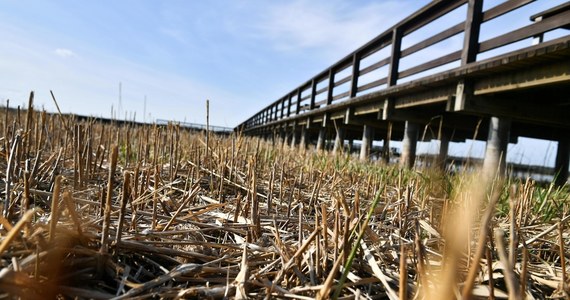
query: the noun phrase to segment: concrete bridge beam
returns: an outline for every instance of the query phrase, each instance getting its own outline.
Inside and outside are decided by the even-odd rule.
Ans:
[[[416,151],[419,129],[419,124],[414,122],[406,121],[405,125],[404,136],[402,143],[402,151],[400,159],[400,167],[411,169],[414,165],[416,156]]]
[[[482,171],[485,179],[494,179],[497,175],[502,178],[505,174],[506,168],[506,160],[507,148],[509,139],[511,123],[510,119],[495,117],[491,117],[489,125],[489,130],[486,147],[485,156],[483,164],[483,169]]]
[[[570,155],[570,139],[560,139],[558,142],[557,154],[555,164],[555,170],[556,174],[555,183],[558,186],[563,186],[568,180],[569,173]]]
[[[370,154],[370,150],[372,145],[373,137],[373,130],[371,126],[365,125],[363,127],[363,131],[362,142],[360,152],[360,161],[364,161],[368,160]]]

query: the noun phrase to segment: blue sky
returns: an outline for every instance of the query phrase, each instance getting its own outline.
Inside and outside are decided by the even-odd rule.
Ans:
[[[2,37],[0,48],[0,102],[10,98],[11,105],[24,105],[31,90],[36,92],[36,107],[56,111],[49,94],[52,89],[63,112],[110,117],[112,108],[122,116],[136,114],[138,121],[160,119],[205,123],[205,99],[210,99],[210,119],[212,124],[233,127],[386,29],[426,4],[429,0],[211,0],[104,0],[98,1],[0,0],[0,33]],[[490,26],[498,30],[487,30],[491,36],[527,20],[514,19]],[[563,0],[539,0],[533,7],[550,6]],[[487,0],[486,8],[503,1]],[[122,87],[122,100],[119,108],[119,82]]]
[[[13,104],[24,104],[31,89],[37,92],[36,104],[53,112],[54,106],[49,96],[49,89],[53,90],[63,111],[100,116],[110,116],[112,106],[118,111],[119,81],[122,86],[122,113],[137,111],[137,120],[142,120],[145,94],[147,117],[192,122],[203,122],[205,118],[205,99],[211,99],[211,122],[223,126],[235,126],[258,110],[367,41],[429,1],[341,1],[337,0],[285,1],[184,1],[180,0],[158,1],[110,0],[96,1],[56,1],[0,0],[0,32],[5,43],[0,49],[2,76],[0,87],[0,100],[10,99]]]

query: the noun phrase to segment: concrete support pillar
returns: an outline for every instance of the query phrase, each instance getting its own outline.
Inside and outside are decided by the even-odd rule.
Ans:
[[[558,141],[558,145],[556,158],[555,165],[555,170],[556,174],[555,183],[557,186],[561,186],[565,184],[568,180],[570,159],[570,140],[566,139],[562,139]]]
[[[324,150],[325,138],[326,133],[326,129],[323,127],[319,129],[319,130],[316,147],[316,151],[320,151]]]
[[[290,145],[293,149],[296,146],[297,142],[297,135],[296,128],[293,128],[292,132],[291,143]]]
[[[449,137],[447,134],[443,133],[440,138],[440,143],[439,152],[436,161],[436,167],[445,170],[446,166],[446,159],[448,154],[449,144],[450,142]]]
[[[286,131],[282,129],[281,128],[279,132],[280,136],[280,141],[282,145],[285,144],[286,144],[287,136]]]
[[[507,148],[509,139],[511,122],[507,119],[495,117],[491,117],[489,125],[489,130],[483,166],[483,174],[486,179],[492,180],[496,175],[503,176],[505,175],[506,167],[506,160]]]
[[[389,121],[388,126],[386,133],[386,136],[383,142],[382,156],[382,160],[383,160],[385,164],[389,164],[390,160],[390,143],[392,131],[392,123],[390,122]]]
[[[344,142],[344,128],[338,127],[337,126],[336,135],[336,136],[334,144],[333,153],[335,153],[335,154],[340,152],[343,150]]]
[[[405,126],[404,137],[402,143],[402,151],[400,159],[400,166],[409,169],[413,168],[415,161],[416,155],[416,151],[419,129],[419,125],[410,121],[406,121]]]
[[[368,160],[370,154],[370,150],[372,145],[373,138],[372,137],[372,129],[370,126],[364,125],[363,130],[362,142],[360,152],[360,161],[364,161]]]
[[[300,137],[300,141],[299,146],[300,150],[304,151],[305,150],[307,145],[306,141],[307,135],[307,131],[305,127],[303,127],[305,126],[301,127]]]
[[[283,146],[290,144],[289,143],[289,136],[286,131],[284,131],[283,138],[282,143],[283,141]]]
[[[275,129],[273,129],[271,135],[272,146],[275,147],[275,146],[277,142],[277,134]]]

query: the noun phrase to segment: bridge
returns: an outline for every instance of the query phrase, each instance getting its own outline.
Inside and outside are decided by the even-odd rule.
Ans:
[[[548,0],[508,0],[487,9],[483,0],[435,0],[273,102],[236,127],[245,134],[281,140],[305,148],[309,142],[318,150],[324,149],[328,138],[334,144],[333,151],[340,151],[346,141],[362,140],[360,158],[367,160],[373,140],[383,141],[384,149],[390,149],[390,141],[403,140],[399,163],[404,167],[413,168],[416,157],[416,142],[434,140],[440,140],[439,160],[444,163],[450,141],[461,142],[470,139],[487,141],[482,171],[488,174],[504,173],[507,144],[516,141],[520,136],[558,141],[558,147],[555,168],[559,185],[567,181],[570,150],[570,2],[557,5]],[[513,19],[528,22],[489,38],[489,32],[500,30],[496,24],[511,24]],[[531,14],[528,9],[542,4],[541,9]],[[384,160],[389,161],[389,151],[385,151]]]
[[[171,123],[175,124],[187,129],[195,131],[205,131],[207,130],[214,133],[222,135],[228,135],[233,132],[233,128],[221,126],[211,125],[196,123],[184,122],[172,121],[161,119],[157,119],[156,122],[157,125],[167,125]]]

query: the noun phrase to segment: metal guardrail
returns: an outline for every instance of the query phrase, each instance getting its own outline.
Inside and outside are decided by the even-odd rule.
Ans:
[[[528,5],[537,0],[511,0],[503,2],[487,10],[483,10],[483,0],[435,0],[381,34],[328,68],[270,104],[236,127],[246,132],[251,128],[258,127],[299,116],[316,109],[322,109],[334,103],[341,103],[355,97],[370,93],[374,89],[384,89],[396,86],[404,79],[409,79],[432,71],[431,76],[440,67],[455,63],[461,66],[478,63],[479,55],[495,49],[513,44],[524,39],[533,38],[542,41],[543,33],[562,28],[568,29],[570,25],[570,2],[549,9],[531,16],[520,16],[529,19],[535,23],[514,29],[506,33],[481,41],[480,36],[482,25]],[[432,59],[404,69],[400,67],[402,60],[463,33],[463,47]],[[405,48],[402,47],[404,38],[444,16],[460,9],[466,10],[465,18],[460,22],[437,32]],[[363,84],[360,79],[382,68],[387,68],[386,75]],[[390,54],[385,57],[375,57],[384,49]]]

